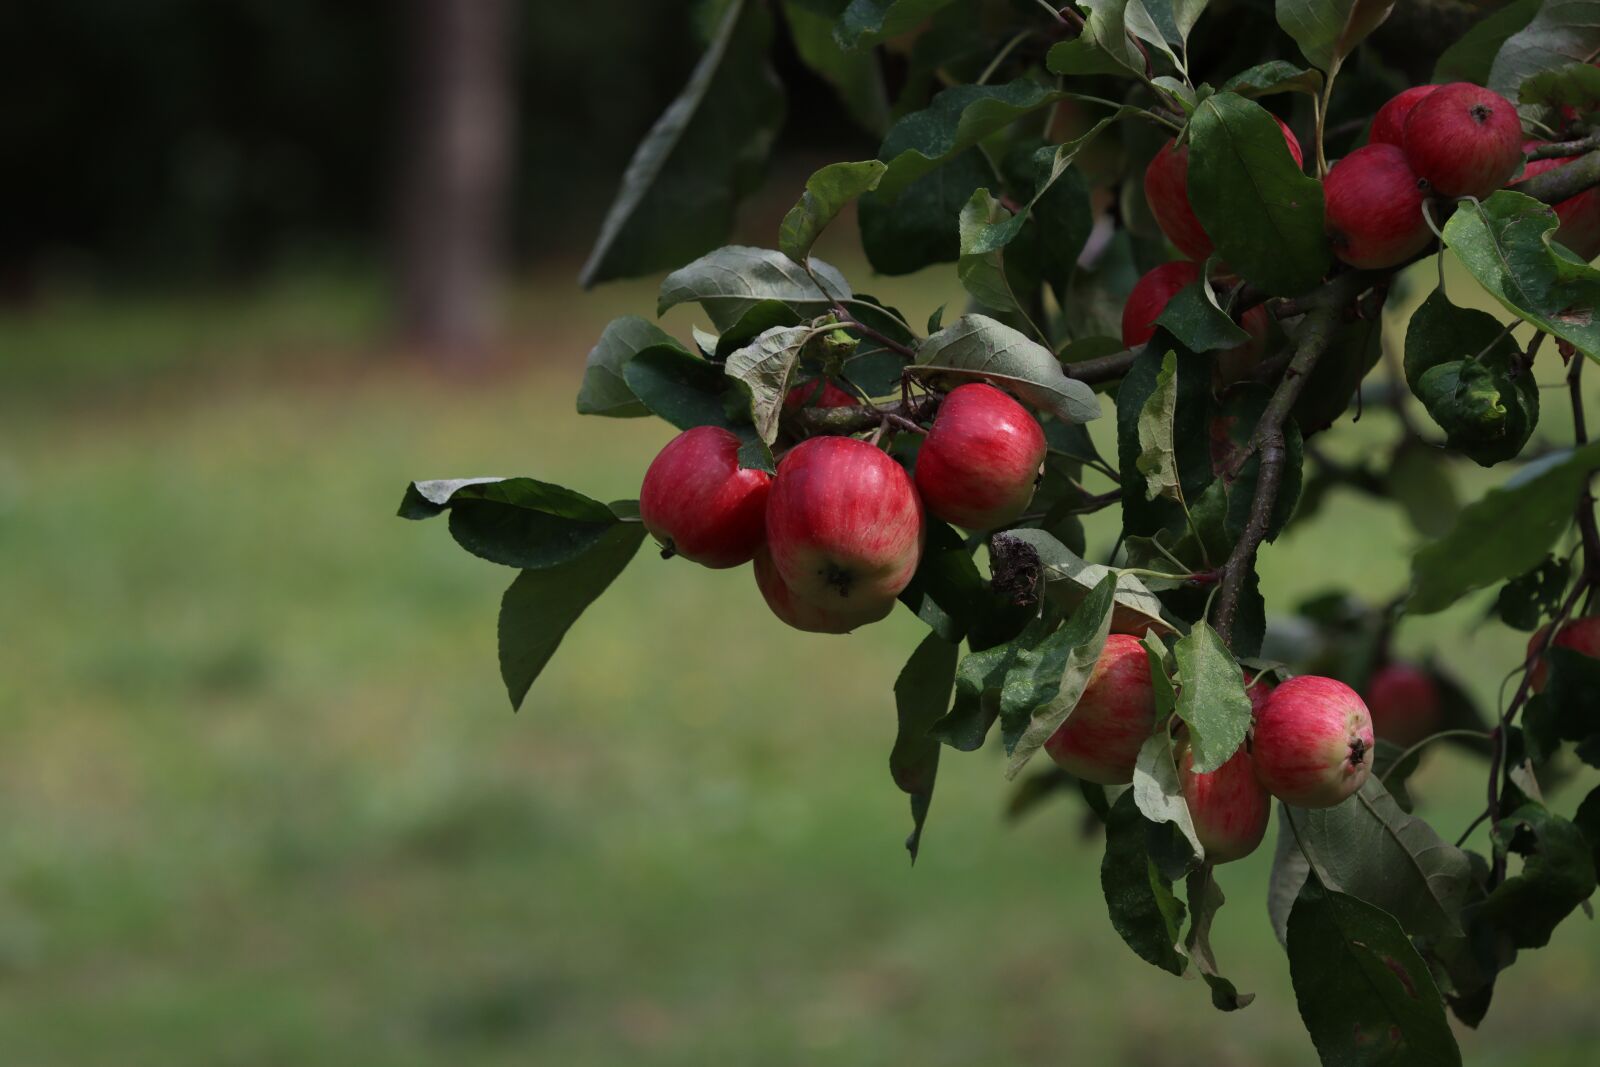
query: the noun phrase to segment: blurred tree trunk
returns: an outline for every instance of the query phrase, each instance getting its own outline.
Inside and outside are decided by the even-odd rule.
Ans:
[[[398,199],[397,272],[403,340],[445,361],[482,359],[495,327],[494,307],[502,259],[512,101],[509,63],[512,27],[511,0],[407,0],[406,77],[408,96],[402,129]]]

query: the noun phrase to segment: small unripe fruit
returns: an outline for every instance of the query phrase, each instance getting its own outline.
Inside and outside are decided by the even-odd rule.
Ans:
[[[1484,198],[1507,182],[1522,161],[1522,131],[1516,108],[1500,94],[1470,83],[1458,82],[1440,87],[1413,106],[1404,125],[1403,148],[1412,170],[1442,196]]]
[[[896,601],[893,597],[873,601],[863,597],[856,597],[833,604],[815,605],[796,597],[778,573],[768,552],[764,548],[756,554],[753,569],[757,585],[770,609],[783,622],[796,629],[809,632],[834,634],[847,633],[859,627],[885,618],[892,610]]]
[[[701,426],[684,431],[665,446],[648,468],[639,494],[640,521],[664,549],[663,555],[678,555],[713,569],[729,568],[750,561],[763,542],[765,508],[773,477],[763,471],[739,468],[737,456],[740,445],[737,435],[721,427]]]
[[[1369,143],[1402,146],[1405,121],[1414,107],[1441,86],[1429,84],[1409,88],[1396,95],[1380,108],[1373,120],[1368,139]]]
[[[1148,659],[1140,639],[1131,635],[1110,634],[1075,709],[1045,743],[1045,750],[1058,765],[1082,780],[1103,784],[1131,783],[1138,752],[1154,728],[1156,709]]]
[[[1184,255],[1203,262],[1215,249],[1214,243],[1201,224],[1190,205],[1187,188],[1189,145],[1177,146],[1174,139],[1169,139],[1148,165],[1144,177],[1144,187],[1148,204],[1155,219],[1163,232]],[[1282,131],[1289,150],[1297,166],[1303,165],[1303,156],[1299,143],[1287,125],[1275,118]]]
[[[794,596],[815,606],[847,614],[862,614],[892,600],[910,581],[919,562],[923,539],[923,510],[909,476],[901,466],[878,448],[852,437],[827,436],[808,439],[790,450],[781,461],[766,504],[767,543],[775,569]]]
[[[1422,211],[1428,188],[1407,164],[1404,152],[1390,144],[1369,144],[1336,162],[1324,182],[1325,224],[1333,252],[1344,262],[1360,268],[1376,269],[1398,265],[1423,250],[1432,235]]]
[[[1559,630],[1551,643],[1551,647],[1569,649],[1592,658],[1600,658],[1600,616],[1589,616],[1570,621]],[[1535,692],[1543,691],[1548,680],[1549,664],[1542,655],[1532,668],[1532,686]],[[1548,629],[1548,625],[1540,628],[1529,640],[1527,654],[1531,655],[1542,646]]]
[[[1283,682],[1273,690],[1254,724],[1251,752],[1259,782],[1269,792],[1289,805],[1306,808],[1332,807],[1360,789],[1369,775],[1374,737],[1370,713],[1358,695],[1345,684],[1327,677],[1301,676]]]
[[[1123,347],[1133,348],[1148,342],[1156,331],[1156,321],[1174,296],[1201,277],[1201,265],[1189,260],[1178,260],[1159,265],[1142,276],[1131,291],[1124,306],[1121,323]],[[1257,305],[1244,312],[1240,324],[1250,335],[1250,339],[1239,346],[1216,353],[1218,376],[1223,384],[1229,384],[1244,377],[1258,364],[1265,349],[1271,322],[1264,305]]]
[[[857,406],[858,402],[853,395],[835,385],[827,379],[820,378],[792,387],[786,392],[783,407],[791,410],[804,407],[829,408]]]
[[[1403,747],[1413,745],[1437,731],[1440,719],[1440,699],[1437,683],[1427,671],[1417,665],[1397,662],[1388,664],[1376,671],[1368,682],[1365,702],[1371,714],[1375,736]]]
[[[1198,838],[1205,851],[1206,862],[1216,864],[1240,859],[1254,851],[1264,838],[1271,814],[1271,797],[1257,780],[1251,756],[1243,744],[1233,756],[1212,773],[1196,773],[1193,769],[1193,755],[1187,740],[1182,739],[1174,750],[1182,791]]]
[[[1561,222],[1554,235],[1555,240],[1574,252],[1584,261],[1590,261],[1600,254],[1600,188],[1592,188],[1552,206]],[[1570,164],[1575,156],[1528,161],[1519,182],[1539,174]],[[1526,152],[1546,142],[1530,141],[1523,146]]]
[[[1027,507],[1048,448],[1042,429],[1026,409],[1005,393],[989,384],[971,383],[954,389],[942,402],[931,429],[919,448],[915,470],[915,484],[928,511],[940,519],[969,530],[989,530],[1015,520]]]

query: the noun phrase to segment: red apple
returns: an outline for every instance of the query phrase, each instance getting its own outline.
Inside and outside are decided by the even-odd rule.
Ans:
[[[1167,305],[1177,293],[1200,278],[1201,266],[1190,260],[1177,260],[1157,266],[1140,278],[1129,295],[1122,313],[1122,339],[1124,347],[1131,348],[1147,343],[1155,333],[1157,320]],[[1264,351],[1271,320],[1264,306],[1258,305],[1244,312],[1240,324],[1250,335],[1250,339],[1235,348],[1219,351],[1216,356],[1218,375],[1223,384],[1229,384],[1248,375],[1259,362]]]
[[[1522,161],[1522,134],[1520,120],[1514,106],[1498,93],[1470,83],[1458,82],[1440,87],[1413,106],[1404,125],[1403,146],[1406,158],[1414,172],[1429,183],[1436,194],[1449,197],[1485,197],[1505,184]]]
[[[1402,146],[1405,121],[1414,107],[1441,86],[1429,84],[1408,88],[1395,96],[1379,109],[1371,125],[1368,141],[1373,144],[1381,143]]]
[[[1396,662],[1387,664],[1376,671],[1368,682],[1365,701],[1370,711],[1376,736],[1402,747],[1409,747],[1437,731],[1440,718],[1440,701],[1437,683],[1427,671],[1414,664]]]
[[[1148,165],[1144,177],[1144,187],[1149,207],[1159,226],[1181,253],[1202,262],[1214,251],[1215,245],[1192,210],[1187,192],[1188,145],[1177,146],[1174,139],[1169,139]],[[1297,140],[1286,124],[1275,119],[1281,128],[1290,152],[1297,166],[1303,165],[1303,154]]]
[[[1254,723],[1251,752],[1259,782],[1270,793],[1292,806],[1308,808],[1330,807],[1339,803],[1360,788],[1369,775],[1374,737],[1370,713],[1358,695],[1346,684],[1327,677],[1300,676],[1281,683],[1274,689]]]
[[[989,530],[1017,519],[1033,496],[1035,483],[1048,449],[1042,428],[1028,411],[1004,392],[988,384],[974,383],[958,387],[945,398],[917,455],[914,482],[928,511],[947,522],[974,531]]]
[[[1333,251],[1342,261],[1359,268],[1382,268],[1398,265],[1421,251],[1433,236],[1422,211],[1429,190],[1407,163],[1405,153],[1391,144],[1368,144],[1336,162],[1324,182],[1325,224]]]
[[[1565,624],[1557,633],[1552,643],[1553,647],[1570,649],[1586,656],[1600,659],[1600,616],[1590,616],[1573,620]],[[1548,664],[1542,656],[1532,669],[1532,686],[1535,692],[1543,690],[1548,679]],[[1542,645],[1549,625],[1541,628],[1530,638],[1527,654],[1531,655]]]
[[[1554,235],[1555,240],[1574,252],[1584,261],[1590,261],[1600,254],[1600,188],[1591,188],[1553,206],[1561,224]],[[1519,182],[1572,162],[1572,156],[1528,161]],[[1546,142],[1531,141],[1524,143],[1524,150],[1529,151]]]
[[[1104,784],[1131,783],[1139,750],[1154,728],[1156,709],[1148,658],[1140,639],[1131,635],[1110,634],[1075,709],[1045,743],[1045,750],[1061,767],[1082,780]]]
[[[1180,739],[1174,751],[1182,790],[1198,838],[1205,851],[1207,863],[1224,863],[1242,858],[1255,850],[1263,839],[1270,819],[1272,798],[1257,780],[1251,755],[1244,744],[1224,765],[1209,773],[1194,773],[1192,752],[1186,738]]]
[[[792,387],[786,392],[783,407],[790,410],[803,407],[832,408],[856,406],[859,402],[853,395],[824,378],[820,378]]]
[[[825,605],[815,605],[796,597],[773,565],[769,551],[764,548],[756,554],[753,568],[757,585],[770,609],[780,620],[797,629],[808,632],[837,634],[849,632],[860,626],[881,620],[891,612],[896,601],[891,597],[874,601],[860,597]]]
[[[665,446],[648,467],[640,492],[639,509],[644,528],[663,546],[663,556],[679,555],[713,569],[729,568],[750,561],[764,540],[764,516],[773,476],[759,470],[739,468],[737,458],[739,437],[721,427],[701,426],[684,431]]]
[[[898,463],[873,445],[850,437],[824,436],[806,440],[789,451],[781,461],[765,508],[768,546],[774,568],[794,597],[814,606],[848,614],[864,614],[893,599],[911,580],[920,559],[924,531],[922,506],[909,476]]]

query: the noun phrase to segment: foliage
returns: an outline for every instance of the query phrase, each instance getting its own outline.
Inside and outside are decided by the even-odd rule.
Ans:
[[[1250,743],[1252,706],[1246,677],[1295,669],[1260,657],[1271,636],[1257,558],[1290,523],[1311,521],[1330,483],[1396,499],[1433,538],[1414,553],[1411,587],[1379,609],[1333,594],[1298,609],[1325,648],[1288,655],[1361,687],[1388,659],[1394,628],[1503,581],[1497,613],[1518,629],[1569,622],[1600,589],[1600,541],[1587,488],[1600,454],[1587,438],[1579,375],[1599,353],[1600,274],[1554,240],[1559,218],[1536,194],[1563,201],[1579,190],[1542,186],[1426,206],[1441,241],[1427,253],[1451,258],[1512,316],[1510,325],[1433,293],[1406,325],[1403,372],[1379,376],[1384,306],[1402,268],[1357,271],[1338,265],[1323,228],[1326,161],[1357,142],[1326,122],[1338,88],[1361,94],[1374,74],[1350,59],[1395,7],[1375,0],[1278,0],[1270,53],[1246,70],[1220,42],[1241,17],[1205,19],[1205,3],[1134,0],[1044,11],[1022,4],[807,2],[789,6],[834,18],[833,52],[808,24],[802,54],[824,78],[909,44],[911,69],[938,70],[945,89],[910,79],[875,159],[830,164],[811,176],[771,250],[734,245],[708,251],[664,279],[657,311],[694,303],[710,324],[690,348],[635,317],[617,320],[589,356],[579,410],[611,416],[657,415],[677,427],[722,426],[740,437],[739,465],[769,470],[794,443],[819,434],[865,434],[910,468],[948,392],[976,380],[1002,388],[1031,410],[1049,450],[1030,509],[1000,529],[965,537],[932,521],[916,573],[899,597],[931,630],[897,678],[892,778],[912,802],[911,856],[922,844],[942,747],[971,752],[997,733],[1013,777],[1082,709],[1115,633],[1141,635],[1156,716],[1127,783],[1082,790],[1106,835],[1101,882],[1113,928],[1141,958],[1175,975],[1196,968],[1219,1010],[1250,1003],[1218,969],[1209,932],[1223,897],[1173,755],[1181,734],[1196,773],[1215,772]],[[1567,817],[1546,807],[1538,777],[1571,758],[1600,762],[1585,659],[1541,629],[1490,729],[1443,669],[1428,667],[1440,719],[1423,743],[1445,735],[1488,757],[1488,858],[1449,844],[1415,808],[1408,780],[1422,749],[1379,745],[1373,778],[1337,805],[1312,811],[1283,807],[1267,907],[1286,949],[1300,1014],[1325,1064],[1460,1063],[1445,1007],[1475,1026],[1516,950],[1538,947],[1595,891],[1593,804]],[[452,534],[474,554],[522,569],[501,607],[501,671],[517,703],[575,616],[629,560],[644,537],[635,501],[606,504],[529,479],[414,484],[401,513],[417,519],[449,509]],[[762,126],[713,125],[738,145],[677,154],[676,141],[727,91],[752,108],[764,94],[764,58],[730,36],[755,7],[733,2],[688,88],[642,145],[594,255],[603,276],[671,266],[636,246],[698,253],[740,189]],[[1482,69],[1539,124],[1575,122],[1589,105],[1590,77],[1554,73],[1588,40],[1578,5],[1548,2],[1526,18],[1485,18],[1448,61]],[[1187,155],[1185,197],[1217,253],[1132,352],[1105,338],[1135,277],[1167,258],[1139,172],[1169,134]],[[971,304],[951,321],[934,309],[923,334],[810,251],[853,200],[868,260],[890,274],[951,262]],[[1402,432],[1383,471],[1328,460],[1319,440],[1369,401],[1390,407]],[[1541,411],[1529,368],[1548,336],[1569,366],[1575,440],[1528,456]],[[1465,508],[1435,483],[1459,460],[1514,472]],[[1087,561],[1080,515],[1120,506],[1123,536],[1105,563]],[[850,406],[823,409],[787,402],[793,384],[820,376],[852,385]],[[1117,457],[1108,463],[1083,428],[1101,413],[1114,388]],[[1069,792],[1036,775],[1022,782],[1018,809]],[[1295,119],[1308,163],[1295,165],[1272,109]],[[700,215],[672,193],[697,174],[709,193]],[[957,38],[994,46],[976,70]],[[1413,418],[1415,400],[1444,437]]]

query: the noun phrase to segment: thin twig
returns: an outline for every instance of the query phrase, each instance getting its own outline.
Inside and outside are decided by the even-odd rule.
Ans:
[[[1513,190],[1548,204],[1559,203],[1600,184],[1600,148],[1578,157],[1574,157],[1572,161],[1517,183]]]
[[[835,305],[831,311],[841,319],[841,326],[879,343],[910,360],[914,360],[917,354],[915,350],[879,331],[863,323],[841,305]]]
[[[1577,156],[1600,148],[1600,131],[1586,137],[1569,141],[1548,143],[1537,147],[1526,153],[1529,161]]]

